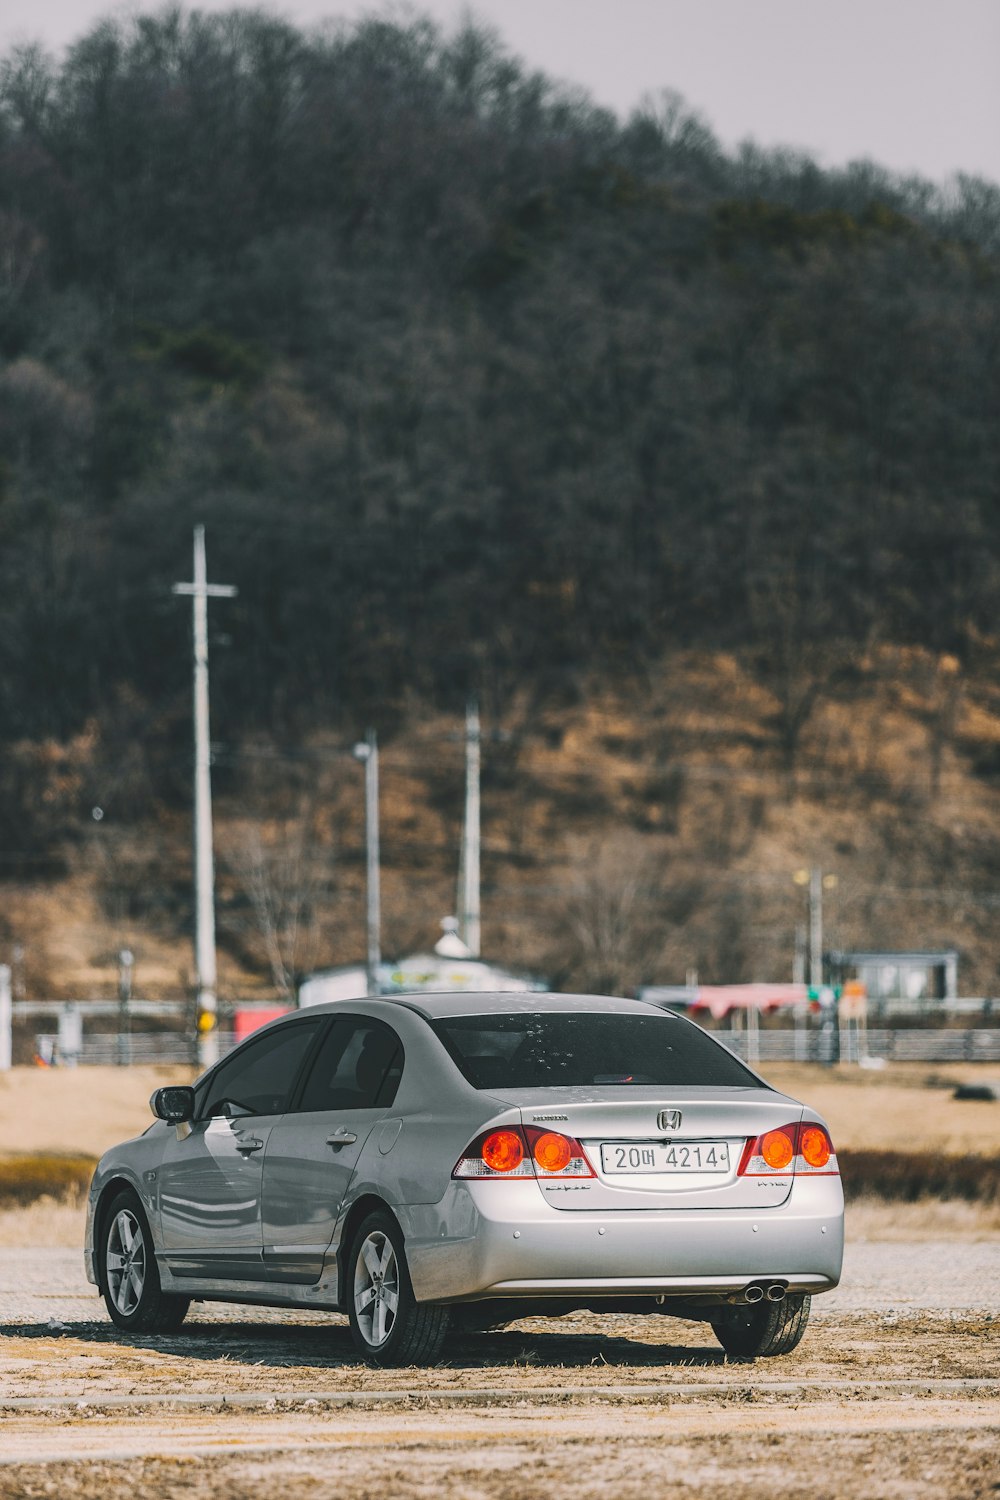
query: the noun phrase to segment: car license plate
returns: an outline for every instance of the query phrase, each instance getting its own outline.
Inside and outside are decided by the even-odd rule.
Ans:
[[[605,1143],[601,1145],[601,1165],[603,1174],[655,1173],[659,1174],[728,1172],[730,1168],[729,1143],[724,1141],[681,1142]]]

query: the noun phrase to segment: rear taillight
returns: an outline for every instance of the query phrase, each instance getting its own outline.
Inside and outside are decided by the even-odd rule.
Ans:
[[[506,1127],[485,1132],[471,1142],[454,1168],[452,1176],[460,1178],[515,1178],[534,1177],[534,1172],[528,1153],[527,1144],[519,1127]]]
[[[488,1135],[482,1143],[481,1152],[484,1163],[495,1172],[505,1174],[515,1171],[522,1165],[525,1153],[523,1141],[519,1132],[510,1130],[497,1130]]]
[[[766,1133],[760,1138],[759,1155],[768,1169],[776,1171],[784,1171],[792,1164],[795,1153],[793,1141],[793,1132],[782,1129],[776,1129]]]
[[[794,1175],[839,1175],[839,1168],[831,1139],[825,1127],[811,1122],[789,1124],[767,1131],[755,1139],[748,1140],[738,1170],[738,1176],[779,1174]]]
[[[810,1124],[801,1124],[799,1130],[799,1153],[804,1163],[804,1170],[821,1171],[828,1169],[832,1159],[836,1167],[831,1138],[823,1127]]]
[[[595,1175],[578,1140],[557,1132],[509,1126],[488,1131],[475,1138],[463,1153],[452,1173],[453,1178],[498,1180],[529,1177],[591,1177]]]
[[[579,1141],[574,1138],[552,1131],[543,1131],[528,1125],[526,1132],[536,1175],[542,1177],[595,1177],[594,1173]]]

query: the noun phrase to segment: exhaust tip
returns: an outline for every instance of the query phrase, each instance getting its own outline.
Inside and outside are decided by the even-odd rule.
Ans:
[[[779,1283],[773,1283],[767,1287],[766,1293],[767,1299],[771,1302],[776,1303],[782,1301],[786,1294],[786,1289],[784,1285]]]
[[[759,1284],[751,1284],[746,1287],[743,1296],[745,1303],[757,1303],[765,1298],[765,1288]]]

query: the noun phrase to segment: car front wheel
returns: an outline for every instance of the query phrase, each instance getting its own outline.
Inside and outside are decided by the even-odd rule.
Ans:
[[[353,1240],[347,1266],[347,1301],[351,1331],[356,1347],[367,1362],[380,1367],[437,1363],[449,1325],[449,1308],[417,1304],[413,1294],[405,1258],[402,1232],[390,1213],[376,1210],[362,1222]]]
[[[805,1294],[793,1294],[776,1303],[766,1302],[732,1309],[725,1320],[713,1325],[716,1337],[727,1353],[735,1357],[748,1358],[786,1354],[795,1348],[803,1337],[808,1321],[812,1297]]]
[[[173,1332],[179,1328],[190,1306],[190,1299],[164,1293],[161,1287],[150,1228],[138,1199],[129,1189],[116,1194],[104,1217],[101,1241],[101,1288],[110,1317],[117,1326],[133,1332]]]

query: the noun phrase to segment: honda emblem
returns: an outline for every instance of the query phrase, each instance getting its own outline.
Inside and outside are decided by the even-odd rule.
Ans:
[[[682,1112],[678,1109],[666,1109],[659,1112],[657,1118],[658,1128],[662,1131],[675,1131],[680,1129],[682,1118]]]

